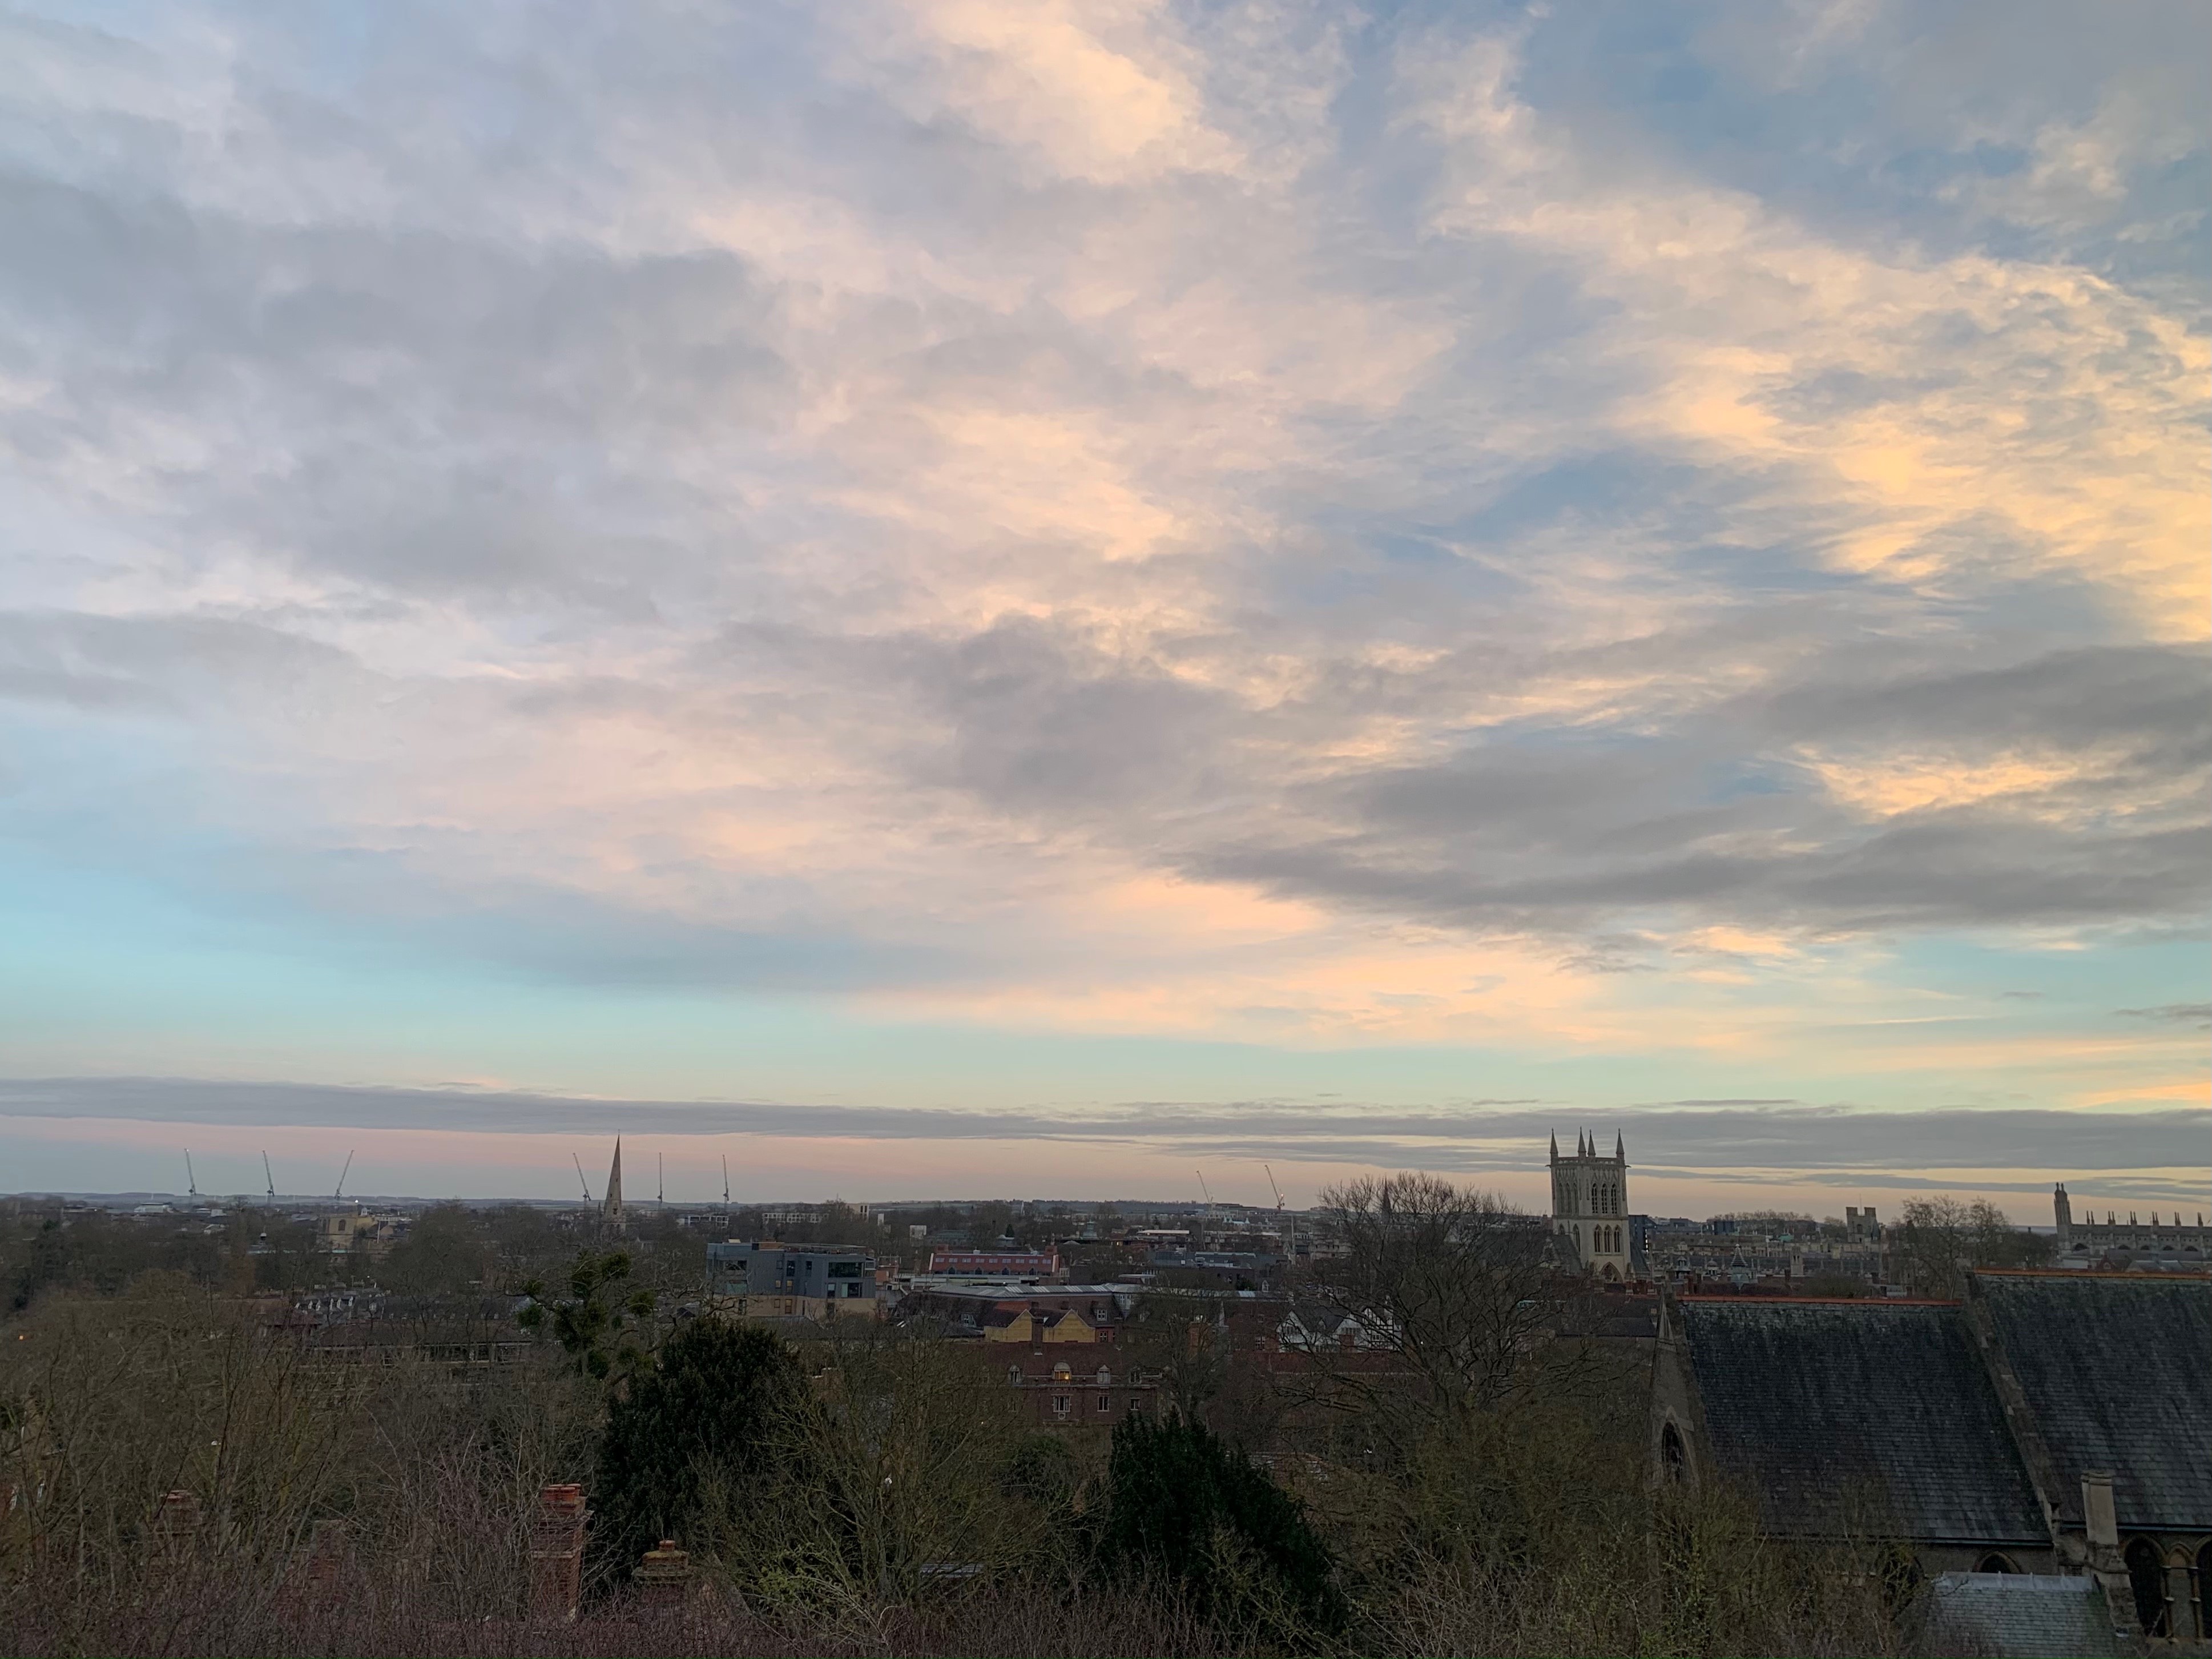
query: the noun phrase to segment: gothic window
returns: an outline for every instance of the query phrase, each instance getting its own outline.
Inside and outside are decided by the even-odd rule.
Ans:
[[[1686,1449],[1681,1435],[1674,1424],[1670,1421],[1662,1429],[1660,1446],[1662,1471],[1665,1479],[1670,1482],[1679,1482],[1682,1480],[1686,1461]]]
[[[2132,1589],[2137,1615],[2146,1637],[2164,1637],[2169,1633],[2172,1613],[2166,1597],[2163,1565],[2158,1549],[2149,1539],[2138,1537],[2127,1545],[2124,1558]]]
[[[1978,1561],[1974,1571],[1986,1574],[2012,1574],[2020,1572],[2020,1569],[2012,1559],[2001,1553],[1990,1552]]]

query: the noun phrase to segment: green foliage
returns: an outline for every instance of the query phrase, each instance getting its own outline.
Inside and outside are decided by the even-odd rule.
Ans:
[[[650,1357],[641,1339],[648,1333],[657,1299],[652,1291],[629,1288],[633,1263],[629,1253],[617,1250],[602,1254],[587,1251],[580,1255],[570,1273],[568,1297],[548,1301],[541,1282],[532,1279],[522,1288],[531,1302],[516,1315],[519,1325],[533,1331],[545,1328],[550,1313],[551,1330],[580,1372],[599,1379],[637,1371]]]
[[[777,1433],[791,1407],[803,1397],[803,1382],[793,1352],[781,1339],[762,1328],[699,1319],[678,1330],[611,1404],[594,1485],[594,1545],[618,1575],[625,1575],[661,1537],[696,1540],[704,1509],[744,1504],[771,1467]]]
[[[1111,1573],[1141,1575],[1180,1585],[1204,1617],[1261,1626],[1279,1639],[1340,1627],[1346,1612],[1328,1551],[1307,1522],[1302,1505],[1242,1452],[1195,1421],[1175,1418],[1157,1423],[1133,1415],[1116,1427],[1109,1461],[1107,1510],[1097,1533],[1098,1556]]]
[[[1027,1500],[1055,1517],[1072,1514],[1082,1472],[1079,1461],[1064,1436],[1042,1430],[1024,1437],[1014,1447],[1007,1460],[1000,1480],[1008,1494]]]

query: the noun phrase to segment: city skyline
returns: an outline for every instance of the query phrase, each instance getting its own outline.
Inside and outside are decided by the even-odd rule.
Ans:
[[[688,1148],[786,1196],[1179,1189],[1198,1166],[1320,1182],[1378,1168],[1431,1167],[1540,1206],[1544,1128],[1626,1133],[1646,1212],[1972,1195],[2040,1224],[2056,1180],[2100,1207],[2207,1206],[2212,498],[2206,489],[2212,15],[2200,7],[1068,5],[939,0],[719,14],[54,8],[0,21],[0,181],[17,234],[0,257],[0,1188],[127,1191],[280,1155],[394,1192],[431,1170],[477,1195],[551,1195],[591,1134]]]

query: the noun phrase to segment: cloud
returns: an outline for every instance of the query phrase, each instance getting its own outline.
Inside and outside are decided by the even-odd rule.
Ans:
[[[1726,1170],[1767,1171],[1771,1179],[1821,1180],[1827,1175],[1901,1176],[1933,1170],[2103,1171],[2197,1170],[2208,1113],[2197,1107],[2082,1112],[1994,1109],[1889,1112],[1748,1100],[1689,1102],[1602,1110],[1513,1101],[1413,1111],[1363,1103],[1134,1102],[1089,1111],[904,1109],[757,1101],[593,1098],[486,1088],[405,1089],[173,1078],[0,1078],[0,1115],[20,1117],[560,1134],[672,1136],[730,1134],[866,1141],[1034,1141],[1129,1144],[1238,1158],[1492,1172],[1540,1168],[1547,1136],[1595,1122],[1623,1133],[1633,1166],[1650,1173],[1717,1178]]]
[[[2128,1008],[2117,1011],[2122,1016],[2159,1023],[2189,1026],[2197,1029],[2212,1029],[2212,1003],[2172,1004],[2144,1008]]]
[[[568,983],[796,994],[987,1024],[1322,1040],[1740,1045],[1739,1016],[1650,1001],[1652,983],[1832,988],[1917,939],[1963,931],[2087,941],[2193,925],[2210,870],[2201,315],[2187,234],[2118,244],[2206,155],[2201,112],[2157,77],[2160,46],[2057,15],[2008,100],[1948,22],[1880,9],[1689,14],[1633,96],[1606,82],[1643,60],[1589,18],[1360,15],[1336,7],[945,3],[823,13],[389,14],[338,44],[310,16],[193,7],[102,28],[58,17],[9,23],[0,268],[1,721],[73,763],[8,775],[9,833],[46,859],[168,884],[214,912],[294,910],[338,932]],[[1687,134],[1660,82],[1701,85],[1762,142]],[[1964,65],[1953,120],[1912,52]],[[1916,185],[1897,156],[1945,159]]]

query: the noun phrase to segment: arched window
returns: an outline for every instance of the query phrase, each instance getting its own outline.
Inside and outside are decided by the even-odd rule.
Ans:
[[[1671,1483],[1682,1480],[1686,1457],[1685,1443],[1677,1426],[1669,1420],[1662,1429],[1660,1443],[1662,1469],[1664,1478]]]
[[[2165,1574],[2159,1550],[2149,1539],[2139,1537],[2129,1542],[2124,1556],[2142,1632],[2148,1637],[2166,1637],[2171,1630],[2171,1609],[2166,1595]]]
[[[2020,1572],[2019,1565],[2002,1553],[1992,1552],[1982,1557],[1974,1568],[1977,1572],[1989,1574],[2012,1574]]]

